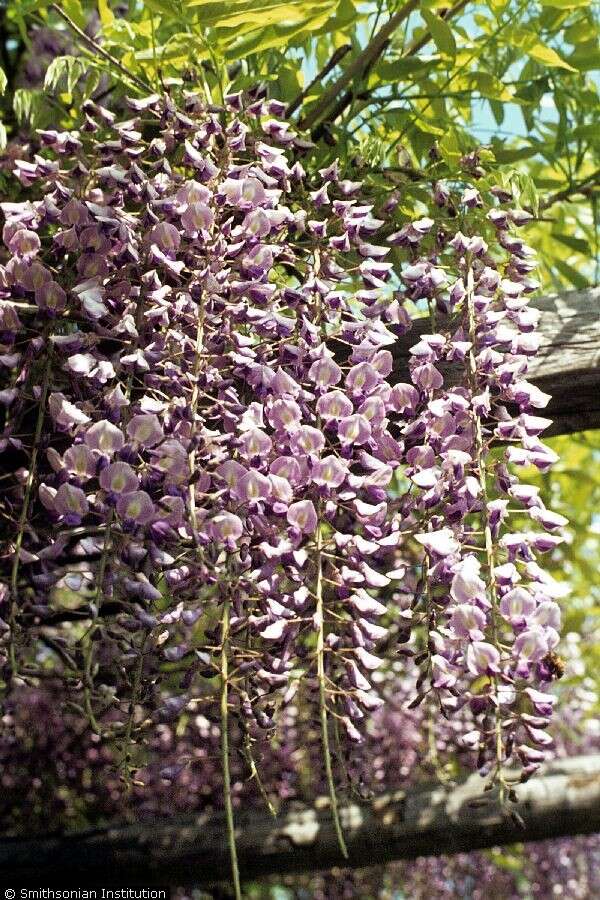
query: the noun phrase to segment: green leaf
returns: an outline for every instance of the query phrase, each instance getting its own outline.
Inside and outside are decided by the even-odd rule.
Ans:
[[[555,50],[541,43],[537,43],[530,47],[525,47],[525,51],[533,60],[549,67],[562,68],[568,71],[576,72],[577,70],[563,59]]]
[[[449,130],[439,142],[439,149],[445,162],[452,168],[455,167],[462,155],[462,150],[459,144],[454,130]]]
[[[312,0],[267,0],[258,6],[254,0],[203,0],[188,0],[186,7],[199,9],[199,21],[203,27],[232,28],[247,25],[253,30],[276,24],[287,24],[292,25],[315,16],[327,6],[333,12],[338,4],[333,0],[324,3]]]
[[[469,80],[472,86],[484,97],[488,99],[506,102],[514,101],[513,95],[503,83],[500,79],[488,72],[479,71],[481,72],[474,72],[469,75]]]
[[[568,235],[552,232],[552,237],[572,250],[586,256],[590,256],[590,250],[589,243],[585,240]]]
[[[98,13],[103,26],[111,25],[114,21],[114,15],[109,5],[108,0],[97,0]]]
[[[87,17],[83,10],[80,0],[61,0],[60,4],[62,8],[69,16],[80,28],[85,29],[87,22]]]
[[[570,132],[570,136],[575,138],[594,141],[600,140],[600,131],[597,123],[591,124],[578,126]]]
[[[583,290],[589,287],[589,282],[577,269],[565,262],[556,258],[553,260],[553,264],[568,282],[578,289]]]
[[[266,0],[259,5],[253,0],[185,0],[184,9],[189,11],[188,20],[193,27],[201,30],[203,37],[208,28],[215,29],[210,41],[226,59],[234,60],[269,49],[289,47],[304,40],[329,31],[337,32],[345,27],[356,18],[356,8],[350,0]],[[181,33],[171,36],[176,39],[181,36],[189,47],[190,35]],[[160,5],[160,0],[152,0],[154,6]]]
[[[237,12],[232,12],[227,15],[220,16],[218,20],[214,23],[214,27],[231,29],[248,24],[254,29],[278,24],[289,25],[305,22],[307,18],[307,10],[302,6],[290,3],[282,4],[278,3],[274,5],[265,4],[259,12],[253,7]],[[313,13],[315,6],[310,11],[309,15]]]
[[[534,64],[529,62],[521,73],[521,81],[525,80],[525,84],[521,85],[515,94],[515,98],[519,99],[532,104],[538,104],[543,96],[549,89],[549,75],[529,80],[529,73],[525,70]]]
[[[520,190],[520,198],[523,205],[530,207],[534,215],[538,216],[539,208],[539,195],[534,181],[530,174],[518,173],[517,178]]]
[[[6,129],[3,122],[0,121],[0,152],[2,152],[6,149],[7,143],[7,136]]]
[[[41,94],[39,91],[20,88],[15,91],[13,102],[13,107],[17,120],[22,124],[35,125],[41,105]]]
[[[578,46],[577,50],[569,58],[570,62],[580,71],[588,71],[600,69],[600,50],[597,45],[597,41],[593,41]]]
[[[66,74],[71,57],[61,56],[53,60],[48,67],[45,74],[44,85],[45,90],[54,91],[57,87],[62,77]]]
[[[308,17],[291,23],[271,25],[265,28],[256,28],[251,31],[241,29],[241,35],[239,40],[232,40],[230,35],[222,41],[222,45],[226,59],[233,60],[268,49],[280,47],[285,48],[297,43],[306,37],[329,26],[332,21],[332,14],[335,4],[321,4],[313,6]]]
[[[376,67],[375,72],[383,82],[392,82],[403,81],[409,76],[416,78],[423,75],[436,66],[436,61],[420,59],[417,57],[409,57],[407,58],[401,58],[393,61],[381,60]]]
[[[85,72],[85,63],[80,59],[69,55],[58,57],[51,62],[46,72],[44,83],[44,89],[50,92],[55,92],[64,78],[68,94],[72,94],[77,82]]]
[[[494,142],[493,145],[495,155],[498,162],[502,164],[509,164],[535,156],[540,151],[536,146],[526,146],[518,148],[507,147],[503,146],[499,143]]]
[[[149,10],[159,14],[163,14],[167,16],[171,16],[179,21],[181,18],[181,9],[176,0],[145,0],[144,6]]]
[[[294,97],[301,89],[298,70],[292,66],[281,66],[278,73],[277,82],[280,90],[281,98],[287,98]]]
[[[441,53],[454,57],[456,54],[456,45],[453,33],[449,25],[441,18],[422,6],[420,12],[437,47]]]
[[[430,119],[423,117],[419,117],[415,122],[415,126],[422,132],[436,136],[441,136],[445,135],[446,131],[445,127],[440,127],[439,120],[437,119]]]
[[[489,99],[489,105],[497,125],[501,127],[504,121],[505,110],[503,103],[499,102],[500,101]]]
[[[7,79],[4,71],[1,67],[0,70],[0,95],[1,95],[5,92],[7,85]]]
[[[588,42],[590,37],[590,26],[589,21],[582,17],[576,20],[564,30],[564,39],[569,43],[573,45],[584,44]]]

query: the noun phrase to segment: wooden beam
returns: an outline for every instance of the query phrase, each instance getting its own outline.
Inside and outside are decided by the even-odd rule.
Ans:
[[[424,786],[391,794],[371,802],[342,804],[340,811],[350,857],[349,861],[342,860],[327,801],[323,799],[311,806],[289,805],[275,820],[265,812],[239,810],[236,814],[237,844],[241,875],[246,880],[268,875],[320,871],[336,866],[357,868],[426,855],[451,854],[495,846],[600,831],[600,754],[552,762],[526,784],[517,786],[518,803],[509,805],[522,818],[522,824],[499,806],[492,794],[483,790],[485,781],[476,773],[459,785]],[[87,832],[28,839],[4,839],[0,841],[0,868],[5,884],[24,886],[205,886],[228,880],[229,862],[224,816],[212,813],[181,820],[144,822]]]
[[[552,399],[544,414],[555,421],[548,433],[562,434],[600,427],[600,287],[588,290],[568,292],[560,295],[539,298],[531,304],[542,311],[539,330],[542,339],[539,353],[531,367],[531,379],[543,390],[552,395]]]
[[[531,362],[528,379],[553,397],[550,404],[539,414],[553,419],[554,424],[544,435],[565,434],[600,427],[600,287],[539,297],[531,301],[530,307],[540,309],[541,315],[538,329],[541,339],[539,354]],[[421,334],[431,331],[429,319],[414,321],[412,329],[391,348],[395,361],[394,378],[397,382],[408,380],[409,350]]]

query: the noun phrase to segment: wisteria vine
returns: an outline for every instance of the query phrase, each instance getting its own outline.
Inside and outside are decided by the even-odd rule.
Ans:
[[[315,172],[310,145],[286,123],[284,106],[255,92],[227,97],[224,108],[207,107],[196,94],[130,100],[131,119],[87,101],[80,131],[41,131],[39,155],[15,162],[15,173],[30,199],[3,204],[5,259],[0,271],[4,486],[0,511],[10,545],[0,601],[2,671],[8,695],[40,680],[46,658],[92,733],[113,741],[122,777],[131,789],[140,767],[135,751],[154,725],[178,720],[193,703],[219,722],[222,774],[237,889],[229,740],[233,726],[256,782],[267,796],[253,747],[301,715],[319,722],[324,781],[342,852],[346,852],[336,797],[343,777],[355,786],[369,781],[362,752],[385,694],[382,675],[400,660],[414,676],[413,708],[421,704],[465,725],[456,741],[499,789],[501,802],[513,796],[505,765],[519,759],[524,779],[536,771],[552,741],[547,731],[555,697],[544,688],[558,673],[559,587],[538,564],[537,556],[556,547],[565,518],[545,509],[537,490],[518,480],[515,467],[532,464],[544,472],[555,458],[539,437],[551,422],[536,413],[550,399],[525,378],[537,346],[533,251],[517,234],[531,216],[514,205],[510,188],[482,181],[470,157],[455,176],[433,180],[429,208],[421,201],[411,217],[397,192],[381,200],[368,185],[347,179],[338,160]],[[408,381],[398,381],[395,349],[417,312],[431,324],[411,346]]]

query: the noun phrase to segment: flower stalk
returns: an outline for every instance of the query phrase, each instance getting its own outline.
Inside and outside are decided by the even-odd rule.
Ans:
[[[230,623],[230,600],[226,598],[223,604],[221,623],[221,633],[220,674],[221,678],[220,699],[221,729],[221,754],[223,785],[223,796],[226,818],[226,823],[229,847],[233,887],[236,900],[241,900],[242,896],[236,845],[234,815],[231,790],[230,755],[229,744],[229,673],[228,669],[229,659]]]
[[[324,649],[325,629],[325,622],[322,550],[323,546],[322,533],[322,525],[319,519],[315,535],[315,554],[316,576],[315,591],[316,601],[315,620],[317,631],[316,658],[317,662],[317,674],[319,698],[319,714],[324,767],[332,817],[340,850],[344,858],[348,859],[348,852],[340,819],[337,793],[333,775],[331,752],[330,748]]]

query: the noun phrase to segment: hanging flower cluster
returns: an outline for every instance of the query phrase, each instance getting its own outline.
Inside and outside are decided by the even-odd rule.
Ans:
[[[538,436],[550,422],[531,413],[549,400],[524,377],[536,348],[532,251],[513,232],[528,219],[502,188],[483,198],[467,181],[438,183],[433,192],[432,215],[397,223],[393,197],[378,213],[366,187],[344,178],[338,162],[308,174],[301,162],[311,147],[284,122],[282,104],[255,96],[228,96],[226,109],[208,109],[192,94],[177,105],[167,96],[132,100],[130,120],[88,101],[80,132],[41,131],[42,152],[31,161],[16,161],[15,172],[32,199],[3,206],[6,260],[0,271],[2,449],[14,472],[2,506],[14,545],[2,597],[4,676],[8,684],[33,678],[40,637],[65,622],[53,647],[93,730],[111,707],[111,730],[129,746],[140,725],[138,706],[156,723],[177,720],[201,680],[221,676],[221,734],[226,765],[228,718],[232,712],[248,737],[273,728],[296,705],[317,711],[333,815],[337,819],[330,731],[346,746],[362,744],[370,716],[383,702],[377,690],[385,660],[414,633],[426,632],[417,696],[437,696],[446,716],[469,702],[471,727],[461,741],[478,752],[478,767],[501,778],[501,765],[516,754],[531,773],[543,758],[553,698],[538,687],[553,677],[559,617],[556,586],[538,565],[535,555],[555,547],[564,519],[546,510],[534,490],[518,482],[511,467],[532,463],[545,471],[554,457]],[[432,332],[414,340],[407,384],[394,378],[394,347],[411,325],[406,301],[429,308]],[[184,671],[178,694],[162,688],[166,663]],[[80,599],[75,612],[59,606],[65,592]],[[523,531],[508,527],[515,519],[532,521]],[[408,490],[397,490],[398,471],[408,478]]]
[[[526,212],[509,208],[510,192],[492,189],[500,204],[486,213],[495,228],[494,242],[507,253],[501,266],[481,235],[468,236],[460,230],[446,240],[442,253],[420,259],[401,274],[412,299],[425,298],[445,323],[435,334],[424,334],[411,349],[411,379],[419,394],[418,414],[404,432],[408,477],[417,488],[404,508],[407,515],[428,525],[414,537],[426,550],[422,606],[427,628],[427,649],[421,681],[437,692],[442,709],[449,714],[465,701],[465,686],[473,709],[481,715],[479,727],[461,736],[464,745],[478,750],[478,765],[489,772],[494,760],[498,777],[505,759],[516,753],[529,774],[537,768],[552,740],[545,731],[554,699],[532,685],[553,679],[556,662],[553,652],[559,642],[560,610],[556,601],[563,589],[538,566],[537,554],[551,550],[563,539],[557,534],[567,519],[545,509],[536,489],[520,483],[508,466],[533,465],[546,472],[556,456],[538,437],[552,422],[534,413],[551,399],[525,378],[529,361],[538,349],[537,312],[529,307],[529,295],[540,286],[531,276],[534,251],[510,231],[530,220]],[[464,210],[484,205],[478,190],[467,187],[459,200]],[[509,444],[505,453],[492,453],[499,442]],[[524,530],[515,530],[514,521],[527,523]],[[440,205],[448,202],[446,195],[437,197]]]

